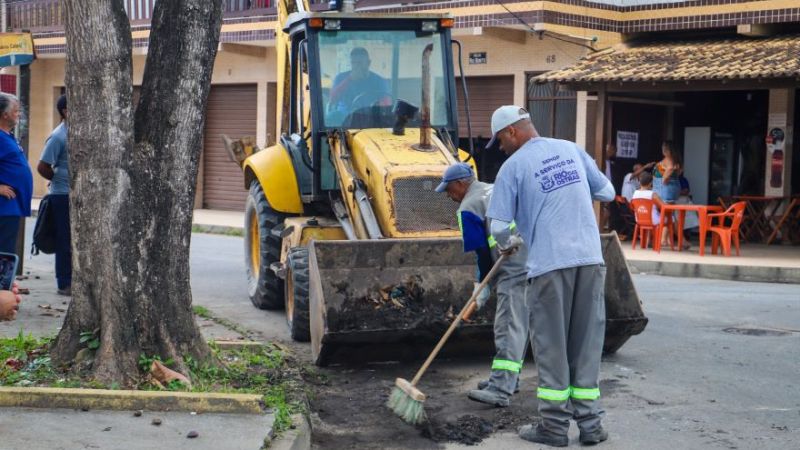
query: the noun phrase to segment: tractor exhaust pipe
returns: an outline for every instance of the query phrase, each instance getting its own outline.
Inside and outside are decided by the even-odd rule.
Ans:
[[[421,93],[420,126],[420,143],[415,148],[422,151],[429,151],[432,149],[431,142],[431,131],[430,114],[431,104],[430,95],[431,83],[430,60],[431,54],[433,50],[433,44],[428,44],[425,48],[422,55],[422,72],[421,77],[422,89]]]

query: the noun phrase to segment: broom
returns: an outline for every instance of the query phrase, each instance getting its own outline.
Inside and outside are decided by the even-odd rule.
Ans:
[[[386,404],[393,412],[405,421],[414,425],[422,423],[426,420],[423,404],[426,398],[425,394],[415,387],[432,362],[451,335],[461,322],[465,312],[473,307],[479,294],[488,284],[508,255],[502,254],[495,263],[490,271],[454,320],[436,346],[411,381],[401,378],[397,378],[389,399]]]

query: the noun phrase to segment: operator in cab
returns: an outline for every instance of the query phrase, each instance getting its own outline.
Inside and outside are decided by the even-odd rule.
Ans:
[[[357,109],[377,104],[381,106],[391,106],[391,96],[388,82],[378,74],[370,70],[371,59],[365,47],[354,47],[350,52],[351,71],[339,73],[335,78],[331,90],[329,104],[329,110],[347,114]]]

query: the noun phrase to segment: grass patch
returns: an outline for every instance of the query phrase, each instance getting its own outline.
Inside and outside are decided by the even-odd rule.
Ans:
[[[296,361],[279,347],[272,345],[249,348],[223,350],[211,342],[210,346],[216,364],[197,361],[189,357],[184,357],[184,362],[189,371],[187,375],[192,383],[191,389],[179,382],[172,382],[163,387],[167,390],[198,392],[242,393],[261,395],[265,405],[271,409],[275,418],[274,429],[278,433],[291,427],[291,414],[307,413],[307,403],[303,386],[303,371]],[[119,389],[119,384],[105,385],[81,375],[80,369],[91,366],[92,351],[87,349],[87,359],[75,365],[78,369],[63,367],[54,367],[49,356],[49,346],[53,338],[35,338],[30,334],[26,336],[21,331],[16,337],[0,339],[0,361],[4,362],[0,369],[0,386],[30,386],[76,388]],[[162,359],[151,355],[140,355],[139,364],[143,374],[137,388],[141,390],[159,390],[147,373],[153,361]],[[168,367],[174,368],[174,361],[161,361]]]
[[[206,308],[202,306],[193,306],[193,310],[194,314],[200,317],[213,320],[213,317],[210,311]]]

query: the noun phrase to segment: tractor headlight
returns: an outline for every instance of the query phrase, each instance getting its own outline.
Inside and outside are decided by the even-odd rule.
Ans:
[[[324,29],[327,30],[340,30],[341,28],[341,21],[337,19],[326,19],[324,25]]]
[[[423,32],[436,32],[438,29],[438,21],[424,21],[422,22],[422,26],[421,28]]]

